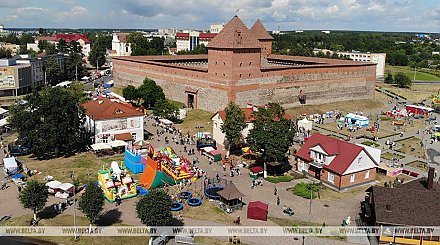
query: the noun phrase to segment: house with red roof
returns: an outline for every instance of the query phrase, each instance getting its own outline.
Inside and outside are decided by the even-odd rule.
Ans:
[[[79,43],[79,44],[82,48],[82,52],[86,58],[88,56],[91,49],[90,42],[86,35],[82,34],[55,34],[57,35],[49,36],[37,36],[35,39],[35,43],[28,43],[27,46],[28,49],[33,49],[33,50],[38,52],[39,51],[38,44],[40,41],[47,41],[48,43],[58,45],[59,41],[61,40],[65,40],[68,45],[71,41],[75,41]]]
[[[296,170],[307,174],[316,178],[329,187],[338,191],[344,190],[375,181],[376,171],[380,161],[381,150],[371,147],[359,144],[355,144],[337,139],[318,133],[314,133],[305,143],[296,154],[295,165]]]
[[[219,111],[213,115],[211,119],[213,122],[213,129],[212,138],[218,143],[224,145],[225,139],[225,134],[222,132],[221,127],[225,121],[226,119],[226,114],[224,110],[220,111]],[[245,116],[245,119],[246,127],[243,129],[242,134],[243,139],[246,139],[251,129],[253,129],[253,124],[255,120],[254,113],[256,111],[258,111],[259,106],[251,105],[253,104],[248,104],[246,108],[242,108],[242,110]],[[291,118],[287,113],[283,116],[287,119],[291,120]]]
[[[144,114],[141,109],[135,108],[129,103],[126,103],[119,100],[99,97],[87,102],[82,105],[85,110],[86,116],[86,126],[90,132],[94,135],[94,143],[107,143],[114,140],[133,141],[144,140]]]

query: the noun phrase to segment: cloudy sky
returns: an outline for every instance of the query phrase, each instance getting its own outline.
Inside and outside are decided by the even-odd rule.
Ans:
[[[184,29],[208,29],[210,24],[227,22],[235,14],[238,8],[240,18],[249,26],[258,18],[262,19],[268,30],[275,30],[279,26],[281,30],[324,29],[395,31],[440,32],[440,0],[285,0],[0,0],[0,22],[7,27],[84,28],[151,28],[174,27]]]

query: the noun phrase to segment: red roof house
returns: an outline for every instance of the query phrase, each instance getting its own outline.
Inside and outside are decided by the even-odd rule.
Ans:
[[[346,189],[371,182],[375,180],[376,167],[378,166],[380,159],[380,150],[370,147],[355,144],[337,139],[324,135],[315,132],[305,143],[297,153],[296,156],[295,166],[297,171],[304,172],[315,177],[333,189],[340,190]]]

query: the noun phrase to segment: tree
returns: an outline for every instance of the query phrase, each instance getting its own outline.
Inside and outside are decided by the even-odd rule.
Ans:
[[[60,53],[67,53],[68,49],[68,45],[66,41],[64,39],[60,39],[62,40],[59,40],[58,45],[57,47]]]
[[[73,40],[72,40],[69,45],[70,52],[81,54],[82,52],[82,47],[77,41]]]
[[[42,36],[47,35],[47,30],[43,28],[39,28],[38,30],[38,34]]]
[[[91,50],[89,54],[89,60],[91,65],[94,66],[98,65],[98,67],[100,67],[104,65],[106,61],[105,56],[107,48],[111,47],[111,36],[107,36],[99,35],[94,42]],[[110,37],[110,39],[107,38]]]
[[[45,49],[46,54],[48,55],[57,54],[58,52],[58,51],[55,44],[49,44],[51,43],[47,44],[46,48]]]
[[[102,213],[104,206],[105,201],[102,189],[93,182],[89,182],[84,193],[80,198],[78,202],[79,208],[84,214],[90,222],[90,226],[97,221]]]
[[[41,40],[40,42],[39,40],[37,47],[38,45],[38,49],[41,51],[39,52],[43,52],[46,48],[48,44],[49,43],[45,40]]]
[[[155,81],[148,78],[145,78],[142,85],[138,88],[139,94],[143,101],[143,106],[146,108],[153,108],[157,101],[164,100],[165,100],[165,95],[162,88],[161,87],[157,85]]]
[[[58,63],[51,57],[49,57],[45,65],[46,78],[49,83],[50,84],[54,86],[55,85],[61,82],[64,76],[60,67]]]
[[[222,132],[225,134],[225,137],[228,142],[229,149],[233,149],[240,145],[242,141],[242,130],[246,127],[245,116],[242,109],[239,106],[232,102],[231,101],[225,109],[226,118],[224,123],[221,127]]]
[[[174,122],[177,122],[178,120],[177,116],[179,111],[179,107],[174,103],[169,102],[171,101],[165,100],[161,100],[156,102],[153,108],[153,115],[168,119]]]
[[[390,84],[394,83],[394,80],[392,74],[387,74],[386,78],[385,78],[384,82]]]
[[[0,59],[5,58],[9,58],[13,57],[11,55],[11,50],[9,49],[4,48],[0,48]]]
[[[48,197],[49,194],[48,189],[45,183],[34,181],[28,181],[26,186],[19,194],[19,200],[22,205],[25,209],[30,209],[32,210],[34,214],[33,219],[37,221],[37,212],[41,211],[44,208],[47,201]]]
[[[397,85],[401,88],[410,88],[412,86],[412,82],[410,78],[402,72],[399,72],[394,75],[394,80]]]
[[[137,88],[131,85],[126,86],[128,87],[123,88],[122,93],[124,98],[131,101],[136,101],[138,105],[139,104],[140,98],[140,94]]]
[[[65,71],[66,79],[69,80],[75,80],[79,79],[84,76],[87,75],[87,70],[84,64],[83,63],[82,58],[80,54],[74,52],[70,52],[69,55],[65,61]]]
[[[270,102],[267,108],[259,108],[257,112],[254,113],[256,119],[254,123],[254,128],[250,130],[247,140],[253,150],[262,151],[262,156],[265,162],[278,162],[286,157],[285,155],[293,142],[293,138],[295,133],[295,127],[291,121],[285,118],[285,110],[278,104]]]
[[[35,40],[34,39],[31,34],[25,33],[23,33],[20,37],[19,39],[20,43],[20,45],[25,45],[25,46],[29,43],[34,43]]]
[[[151,191],[149,195],[141,197],[136,204],[136,210],[137,216],[141,221],[144,224],[148,226],[168,226],[172,224],[172,214],[170,209],[172,202],[169,196],[164,190],[155,189]]]
[[[18,138],[23,144],[30,148],[31,153],[36,157],[40,159],[45,159],[60,156],[70,155],[85,150],[90,141],[90,135],[84,126],[85,122],[85,115],[84,111],[79,102],[84,99],[84,94],[76,89],[76,87],[67,88],[55,87],[46,87],[39,92],[35,91],[24,98],[29,103],[23,104],[15,104],[10,107],[10,116],[8,120],[11,126],[17,130],[18,134]]]

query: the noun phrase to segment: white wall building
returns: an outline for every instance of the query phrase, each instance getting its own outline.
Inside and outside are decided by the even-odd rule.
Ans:
[[[187,31],[183,32],[180,32],[176,34],[176,40],[177,52],[185,50],[191,50],[195,49],[198,45],[202,45],[207,46],[210,41],[218,34],[216,33],[206,33],[195,31]]]
[[[86,126],[90,132],[94,135],[94,143],[107,143],[114,140],[135,141],[144,140],[144,116],[143,112],[134,108],[128,103],[124,103],[118,100],[113,100],[106,98],[96,98],[83,104],[86,111]]]
[[[131,44],[126,42],[126,37],[130,34],[128,33],[113,33],[112,46],[112,51],[110,55],[113,56],[130,56],[132,52],[131,45]]]
[[[336,53],[340,56],[347,56],[351,59],[355,61],[366,62],[372,62],[377,64],[376,69],[376,76],[379,80],[384,78],[385,68],[386,57],[386,53],[372,53],[366,52],[368,53],[358,52],[338,52]]]
[[[225,24],[213,24],[211,25],[210,26],[210,33],[218,33],[223,29],[224,25]]]

